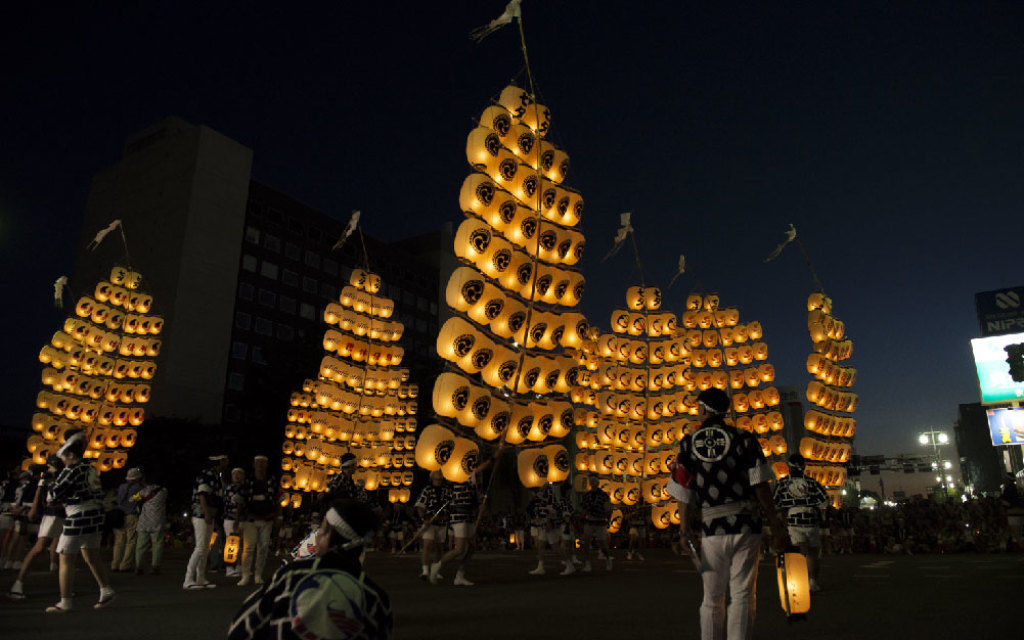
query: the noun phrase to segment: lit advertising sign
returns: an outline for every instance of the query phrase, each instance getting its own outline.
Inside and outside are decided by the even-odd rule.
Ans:
[[[1024,410],[1004,409],[994,409],[986,411],[992,441],[995,446],[1016,445],[1024,445]]]
[[[1008,345],[1024,343],[1024,333],[1013,334],[974,339],[971,341],[981,393],[982,404],[988,404],[1018,400],[1024,402],[1024,382],[1014,382],[1009,373],[1008,355],[1004,348]]]

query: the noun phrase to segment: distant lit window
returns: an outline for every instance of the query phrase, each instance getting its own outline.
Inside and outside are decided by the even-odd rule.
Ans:
[[[247,271],[254,272],[257,270],[257,259],[255,256],[248,254],[244,254],[242,260],[242,268]]]
[[[292,314],[295,314],[297,309],[297,301],[289,296],[279,295],[279,309],[284,312]]]
[[[248,355],[248,346],[246,343],[238,341],[233,341],[232,346],[231,357],[235,359],[245,360]]]
[[[245,378],[244,374],[238,373],[230,373],[228,381],[228,389],[236,391],[240,391],[244,390],[245,384]]]
[[[250,243],[259,244],[260,238],[260,231],[255,227],[251,226],[247,226],[245,232],[245,240]]]
[[[263,240],[263,246],[267,249],[276,252],[280,252],[281,242],[279,238],[273,235],[269,234],[265,234]]]
[[[330,275],[338,275],[338,270],[339,266],[337,262],[328,258],[324,258],[323,263],[323,267],[324,271]]]
[[[242,282],[239,283],[237,297],[243,300],[252,301],[254,294],[254,286],[248,283]]]
[[[276,304],[276,294],[271,291],[260,288],[258,295],[258,301],[261,305],[273,308]]]
[[[311,267],[315,268],[319,268],[321,263],[321,259],[320,255],[310,250],[306,250],[305,255],[305,264]]]
[[[284,284],[295,287],[297,287],[299,283],[299,275],[295,272],[288,269],[284,269],[282,273],[281,280]]]
[[[315,308],[311,305],[306,303],[300,303],[299,309],[299,313],[300,317],[311,320],[316,320]]]
[[[290,259],[297,261],[302,259],[302,253],[301,248],[297,245],[288,241],[285,245],[285,256]]]
[[[247,330],[251,328],[251,318],[250,314],[243,312],[239,311],[235,313],[235,326],[238,328]]]
[[[320,290],[322,296],[333,301],[337,298],[338,293],[336,288],[332,285],[325,283],[321,283]]]
[[[302,280],[303,284],[302,285],[303,291],[308,293],[315,294],[318,292],[318,282],[313,278],[306,276],[304,276]]]
[[[277,328],[277,338],[281,340],[288,341],[292,341],[295,336],[295,332],[294,328],[288,325],[278,323]]]
[[[256,334],[267,336],[273,336],[273,322],[265,318],[257,317],[255,321],[254,330]]]

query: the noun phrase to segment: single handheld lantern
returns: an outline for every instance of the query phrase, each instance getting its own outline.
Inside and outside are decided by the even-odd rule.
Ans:
[[[226,538],[224,550],[224,561],[227,563],[235,563],[237,560],[241,542],[239,535],[231,535]]]
[[[783,609],[790,620],[804,618],[810,607],[810,593],[806,558],[794,549],[777,555],[777,571],[780,601]]]

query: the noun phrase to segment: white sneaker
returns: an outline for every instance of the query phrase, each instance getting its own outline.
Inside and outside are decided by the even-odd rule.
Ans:
[[[583,573],[588,573],[592,572],[592,568],[591,563],[588,561],[583,564],[583,566],[581,570]]]
[[[439,573],[441,566],[441,562],[436,562],[431,564],[430,571],[428,579],[431,584],[436,584],[441,577]]]
[[[545,569],[543,563],[540,563],[535,569],[528,572],[530,576],[531,575],[539,576],[540,575],[545,575]]]
[[[636,552],[634,556],[636,560],[640,561],[644,561],[644,558],[642,554],[638,551],[639,552]]]
[[[246,586],[250,584],[251,580],[249,576],[243,576],[239,582],[238,581],[237,586]]]
[[[571,575],[576,573],[577,569],[573,563],[570,562],[566,564],[564,569],[560,575],[565,576]]]
[[[453,584],[456,586],[474,586],[474,583],[468,580],[460,573],[455,576]]]
[[[627,560],[633,560],[633,553],[628,551],[626,557]]]

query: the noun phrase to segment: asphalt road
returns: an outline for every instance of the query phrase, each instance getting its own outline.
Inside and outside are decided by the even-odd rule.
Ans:
[[[418,579],[418,559],[369,552],[366,568],[393,598],[396,639],[463,638],[656,638],[699,639],[698,608],[702,594],[698,576],[686,558],[673,557],[667,550],[649,550],[643,562],[627,561],[619,550],[614,570],[607,574],[599,562],[593,574],[561,577],[549,566],[549,574],[540,578],[526,574],[535,565],[532,553],[481,553],[474,559],[467,572],[475,587],[451,587],[454,568],[446,570],[446,585],[431,586]],[[1024,554],[999,555],[831,556],[824,560],[822,580],[825,591],[813,598],[808,620],[788,625],[779,605],[773,565],[762,563],[758,583],[758,610],[755,638],[825,639],[1000,638],[1018,637],[1021,617],[1013,598],[1024,584]],[[221,574],[210,574],[220,587],[199,592],[181,590],[185,553],[172,551],[165,556],[165,572],[157,576],[114,575],[118,600],[108,608],[97,612],[90,607],[99,593],[84,567],[78,572],[76,609],[66,614],[43,614],[44,607],[56,601],[56,574],[34,573],[25,584],[30,599],[18,602],[0,598],[0,638],[60,640],[123,638],[162,640],[224,638],[229,621],[251,587],[239,588]],[[8,589],[14,572],[0,573],[0,588]]]

